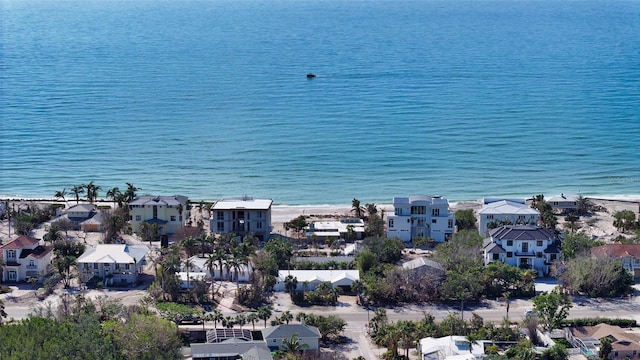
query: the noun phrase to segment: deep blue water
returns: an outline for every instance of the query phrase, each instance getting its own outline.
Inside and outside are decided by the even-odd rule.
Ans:
[[[148,194],[183,194],[195,199],[212,199],[247,194],[287,204],[345,204],[355,197],[364,202],[389,203],[394,195],[439,194],[458,201],[498,195],[528,196],[540,193],[640,194],[640,1],[481,0],[477,1],[59,1],[0,0],[0,195],[51,198],[56,191],[93,180],[105,190],[131,182]],[[307,81],[307,71],[318,75]]]

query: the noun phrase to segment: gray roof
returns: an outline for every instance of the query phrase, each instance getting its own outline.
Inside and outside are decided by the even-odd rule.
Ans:
[[[422,257],[406,262],[405,261],[402,265],[404,269],[411,270],[423,267],[428,267],[439,270],[444,271],[443,266],[439,263],[435,261],[428,259],[425,257]]]
[[[498,253],[498,254],[502,253],[506,253],[506,252],[501,246],[496,243],[491,242],[488,246],[485,246],[485,249],[486,253]]]
[[[161,205],[176,206],[180,204],[185,205],[189,199],[185,196],[179,195],[165,196],[143,195],[144,196],[139,196],[129,203],[129,205]]]
[[[261,330],[263,337],[265,341],[272,338],[291,338],[295,334],[297,334],[299,338],[316,338],[320,339],[321,335],[317,327],[305,325],[306,324],[283,324],[275,326],[269,327]]]
[[[552,254],[555,253],[559,254],[560,252],[560,243],[559,241],[555,241],[549,245],[544,251],[544,253],[548,253]]]
[[[507,225],[492,230],[488,233],[492,239],[509,240],[540,240],[557,239],[555,233],[551,230],[542,227],[530,225]]]
[[[201,358],[220,357],[226,356],[230,357],[237,356],[242,356],[242,358],[267,359],[272,359],[271,353],[265,342],[257,340],[251,341],[246,341],[235,339],[230,339],[220,343],[195,343],[191,344],[191,356],[195,359]]]

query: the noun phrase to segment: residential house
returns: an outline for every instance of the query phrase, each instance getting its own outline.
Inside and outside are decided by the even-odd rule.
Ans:
[[[608,357],[610,359],[640,359],[640,333],[615,326],[602,323],[594,326],[590,326],[576,327],[567,329],[567,339],[572,345],[581,350],[582,354],[590,358],[600,358],[601,342],[602,338],[609,338],[612,342],[612,350]]]
[[[622,262],[624,268],[632,274],[636,279],[640,279],[640,244],[608,244],[595,247],[591,249],[591,253],[592,257],[601,259],[604,258],[618,260]]]
[[[511,266],[515,266],[526,269],[533,269],[537,271],[540,276],[548,276],[550,269],[550,265],[560,257],[559,240],[553,231],[542,227],[530,225],[507,225],[489,231],[489,237],[484,240],[483,245],[483,252],[484,264],[487,265],[492,262],[500,261]]]
[[[137,284],[139,275],[142,273],[146,255],[149,250],[146,246],[140,245],[114,244],[99,244],[95,247],[87,250],[77,259],[78,268],[83,281],[87,281],[95,277],[102,279],[105,285],[126,285]]]
[[[241,198],[230,198],[217,201],[211,209],[210,227],[212,234],[235,234],[240,236],[251,235],[256,236],[260,241],[264,241],[268,240],[271,232],[271,215],[272,199],[256,199],[246,196]]]
[[[478,213],[479,232],[483,236],[487,236],[489,230],[495,228],[505,225],[537,225],[540,215],[538,211],[527,206],[524,199],[483,199],[483,207]]]
[[[455,217],[449,208],[449,203],[447,199],[437,196],[431,196],[420,195],[409,197],[393,197],[394,214],[387,215],[387,237],[397,237],[405,242],[409,242],[418,237],[429,237],[438,242],[442,242],[446,241],[451,237],[455,230]]]
[[[560,194],[562,195],[553,196],[545,201],[550,204],[552,210],[557,211],[563,213],[568,213],[575,212],[579,210],[579,195],[570,194]]]
[[[350,291],[352,283],[360,279],[359,270],[279,270],[276,284],[274,286],[274,291],[285,291],[285,284],[287,276],[291,276],[297,280],[297,286],[296,290],[300,291],[303,290],[315,290],[318,285],[322,283],[328,282],[332,288],[336,287],[340,287],[345,291]]]
[[[188,198],[182,195],[164,196],[145,195],[139,196],[129,203],[130,216],[130,220],[133,231],[137,233],[140,232],[140,224],[145,223],[158,225],[159,229],[159,235],[169,235],[174,233],[183,226],[185,219],[189,218]]]
[[[363,219],[351,218],[344,218],[336,221],[315,221],[310,223],[308,227],[305,228],[305,234],[308,239],[316,237],[318,241],[325,241],[330,238],[337,239],[342,239],[351,241],[362,240],[365,229],[365,225]]]
[[[212,268],[213,274],[209,271],[207,264],[208,258],[207,256],[203,257],[199,254],[193,256],[188,259],[189,264],[192,264],[189,268],[189,273],[205,273],[208,279],[236,281],[243,282],[248,282],[253,270],[250,263],[244,264],[239,264],[237,271],[231,265],[231,264],[224,260],[222,262],[222,269],[219,269],[219,262],[215,261]],[[181,263],[181,272],[187,272],[186,262]]]
[[[421,360],[470,360],[481,359],[485,357],[485,348],[484,350],[485,341],[478,341],[474,343],[470,343],[465,336],[448,336],[439,338],[428,337],[420,340],[418,346],[418,350]]]
[[[198,360],[240,360],[244,359],[261,360],[273,360],[271,352],[264,341],[260,340],[254,340],[246,341],[233,338],[221,342],[213,343],[193,343],[190,345],[191,353],[191,359]]]
[[[19,235],[0,247],[0,255],[5,263],[4,270],[2,273],[2,280],[10,282],[20,282],[28,280],[30,278],[41,279],[42,276],[49,272],[52,259],[53,247],[40,245],[39,240],[25,235]]]
[[[265,328],[261,330],[263,338],[270,350],[283,350],[283,340],[290,339],[296,334],[299,343],[306,351],[319,349],[319,342],[321,335],[317,327],[311,326],[302,323],[300,324],[282,324]]]
[[[54,226],[58,221],[68,220],[73,224],[75,229],[79,229],[86,232],[98,232],[103,231],[104,217],[94,204],[76,204],[66,209],[55,219],[51,222]]]
[[[412,273],[429,274],[438,278],[444,276],[445,271],[442,265],[438,262],[428,259],[425,257],[421,257],[405,262],[402,265],[403,269]]]

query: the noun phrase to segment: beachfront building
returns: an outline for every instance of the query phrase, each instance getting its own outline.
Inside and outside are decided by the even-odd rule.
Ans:
[[[325,241],[330,238],[337,239],[343,239],[349,241],[362,240],[365,230],[365,225],[363,219],[351,218],[344,218],[337,221],[315,221],[310,223],[308,227],[305,228],[305,234],[308,240],[314,237],[319,241]]]
[[[66,209],[55,219],[51,221],[51,225],[56,225],[56,223],[63,221],[68,221],[73,225],[73,229],[79,229],[86,232],[99,232],[103,230],[104,219],[102,214],[94,204],[76,204]]]
[[[140,227],[142,223],[156,224],[159,230],[159,235],[169,235],[174,233],[183,226],[185,219],[189,218],[188,197],[180,195],[167,196],[146,195],[139,196],[129,203],[130,216],[130,220],[133,231],[137,233],[140,231]]]
[[[250,235],[256,236],[259,240],[264,241],[268,240],[271,232],[271,209],[273,200],[269,199],[255,199],[251,197],[245,196],[240,198],[233,198],[223,199],[216,202],[211,209],[210,228],[212,233],[217,235],[234,234],[241,236]]]
[[[343,291],[350,292],[352,284],[360,279],[359,270],[279,270],[276,284],[274,286],[274,291],[286,291],[286,280],[289,275],[296,280],[297,284],[296,291],[303,291],[301,290],[311,291],[315,290],[318,285],[322,283],[329,283],[331,288],[340,287]]]
[[[533,269],[537,271],[540,276],[548,276],[550,269],[550,265],[560,257],[559,240],[553,231],[542,227],[530,225],[507,225],[489,231],[489,237],[484,240],[483,245],[483,256],[485,266],[492,262],[499,261],[511,266],[516,266],[525,269]]]
[[[545,200],[550,204],[553,211],[556,211],[562,213],[566,213],[577,212],[579,209],[579,195],[571,194],[563,194],[555,196]]]
[[[87,250],[77,259],[78,268],[82,281],[88,281],[95,277],[99,278],[103,281],[105,285],[126,285],[137,284],[139,274],[142,273],[146,255],[149,250],[146,246],[142,245],[110,244],[99,244],[95,247]]]
[[[25,281],[31,278],[39,279],[49,271],[51,266],[53,247],[40,245],[39,240],[25,235],[20,235],[0,247],[0,256],[5,264],[2,273],[2,282],[20,282]]]
[[[640,279],[640,244],[608,244],[591,248],[591,255],[593,258],[604,259],[609,259],[621,261],[624,269],[625,269],[636,279]]]
[[[284,341],[290,339],[295,335],[297,335],[298,341],[304,351],[316,351],[319,347],[319,341],[321,337],[320,331],[317,327],[307,325],[303,323],[299,324],[282,324],[265,328],[261,330],[262,336],[268,347],[271,351],[281,350],[285,350]]]
[[[418,346],[418,350],[421,360],[472,360],[485,358],[485,351],[484,347],[485,341],[480,340],[472,344],[465,336],[448,336],[439,338],[428,337],[420,340]]]
[[[449,208],[449,203],[447,199],[437,196],[431,196],[420,195],[409,197],[393,197],[394,213],[387,216],[387,237],[396,237],[405,242],[409,242],[418,237],[427,237],[431,238],[436,242],[443,242],[448,240],[454,232],[455,226],[455,217]]]
[[[493,199],[485,198],[483,201],[483,207],[478,213],[479,232],[483,236],[487,236],[489,230],[505,225],[536,225],[540,215],[538,211],[526,205],[525,199]]]

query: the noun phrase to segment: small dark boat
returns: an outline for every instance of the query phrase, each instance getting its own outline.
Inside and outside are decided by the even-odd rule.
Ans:
[[[306,77],[308,78],[306,79],[312,79],[316,77],[316,75],[312,73],[307,73]]]

